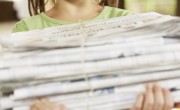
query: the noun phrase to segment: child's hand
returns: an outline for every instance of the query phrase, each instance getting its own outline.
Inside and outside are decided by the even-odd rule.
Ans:
[[[157,85],[159,84],[152,84],[154,85],[148,84],[146,88],[146,93],[144,94],[140,94],[138,98],[136,103],[135,104],[132,108],[131,110],[172,110],[172,109],[174,106],[174,102],[173,102],[171,94],[169,90],[165,89],[162,88]]]
[[[64,105],[60,104],[55,104],[48,101],[50,100],[46,99],[43,99],[35,101],[33,105],[31,106],[30,110],[68,110]]]

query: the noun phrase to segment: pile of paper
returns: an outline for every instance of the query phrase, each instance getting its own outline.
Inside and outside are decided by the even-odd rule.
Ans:
[[[94,22],[81,22],[73,24],[26,32],[16,33],[9,36],[1,37],[0,42],[4,48],[0,58],[0,90],[3,95],[0,101],[0,106],[2,110],[10,109],[17,110],[29,110],[29,108],[35,99],[41,97],[48,97],[53,102],[65,104],[70,110],[101,110],[99,109],[116,110],[129,109],[135,101],[136,98],[139,93],[145,91],[145,83],[157,81],[161,86],[169,89],[172,93],[175,102],[180,102],[180,42],[179,38],[180,34],[180,18],[162,15],[155,13],[146,13],[131,16],[98,21]]]

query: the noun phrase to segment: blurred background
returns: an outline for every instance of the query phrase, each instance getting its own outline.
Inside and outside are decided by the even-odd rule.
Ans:
[[[121,8],[129,10],[135,13],[150,12],[156,12],[169,15],[178,16],[180,15],[180,0],[118,0],[120,1],[119,6],[119,8]],[[29,17],[28,10],[28,6],[27,0],[0,0],[0,34],[3,33],[10,33],[12,28],[15,24],[15,23],[21,19],[28,17]],[[46,5],[49,7],[51,6]]]

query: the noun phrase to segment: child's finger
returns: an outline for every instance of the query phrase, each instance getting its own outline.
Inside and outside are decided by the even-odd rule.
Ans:
[[[173,99],[171,94],[169,90],[167,89],[163,89],[164,98],[165,102],[164,110],[172,110],[174,105]]]
[[[30,110],[38,110],[34,107],[30,107]]]
[[[41,104],[40,100],[35,100],[33,104],[33,105],[37,110],[39,108]]]
[[[160,86],[156,83],[155,83],[153,88],[154,90],[154,100],[155,98],[154,102],[155,100],[154,110],[163,110],[164,108],[164,103],[165,103],[164,99],[164,95],[161,87],[158,87]]]
[[[30,105],[30,110],[38,110],[38,106],[40,103],[40,101],[39,100],[35,100],[31,106]]]
[[[61,104],[52,104],[51,109],[52,110],[68,110],[65,105]]]
[[[47,110],[51,108],[52,106],[52,105],[48,100],[48,99],[43,98],[45,99],[36,100],[32,106],[38,110]]]
[[[148,84],[146,88],[146,91],[144,105],[143,110],[153,110],[154,106],[154,95],[153,91],[152,84]]]
[[[30,108],[30,110],[37,110],[35,106],[33,105],[31,105]]]
[[[43,98],[39,100],[42,102],[49,102],[49,99],[47,98]]]
[[[42,105],[44,105],[44,108],[49,108],[53,105],[52,104],[49,100],[48,98],[42,98],[41,101]]]
[[[47,98],[43,98],[42,100],[41,98],[41,109],[39,110],[54,110],[53,107],[54,109],[54,104],[50,102]],[[56,109],[55,108],[55,110],[56,110]]]
[[[132,110],[142,110],[143,107],[144,95],[143,93],[139,95],[137,99],[135,104],[134,105],[131,109]]]

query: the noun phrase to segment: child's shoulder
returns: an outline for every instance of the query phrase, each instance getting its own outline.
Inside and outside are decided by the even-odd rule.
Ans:
[[[131,15],[135,14],[130,11],[122,9],[119,8],[106,6],[106,14],[109,14],[111,18],[112,17],[116,17],[125,16]]]
[[[39,22],[40,23],[42,21],[41,14],[40,14],[27,18],[23,19],[20,21],[16,23],[16,24],[12,30],[12,32],[16,32],[27,31],[32,30],[30,29],[35,27],[33,26],[37,26]]]

